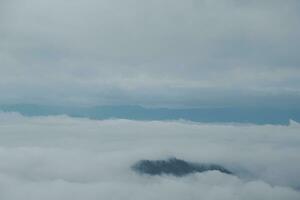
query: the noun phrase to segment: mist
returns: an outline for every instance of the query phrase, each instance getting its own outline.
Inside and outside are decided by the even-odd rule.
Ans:
[[[26,117],[16,113],[0,113],[0,198],[4,200],[25,199],[35,200],[42,199],[74,200],[85,199],[91,200],[96,199],[199,199],[272,199],[285,200],[299,199],[300,177],[299,178],[300,161],[298,153],[300,149],[299,123],[291,121],[288,126],[276,125],[231,124],[196,123],[185,121],[156,121],[108,120],[94,120],[64,116],[32,117]],[[195,173],[180,177],[165,174],[152,176],[137,173],[130,167],[135,163],[144,159],[154,160],[161,159],[166,159],[173,156],[190,162],[205,163],[215,163],[232,171],[235,175],[225,174],[218,171],[210,171]]]

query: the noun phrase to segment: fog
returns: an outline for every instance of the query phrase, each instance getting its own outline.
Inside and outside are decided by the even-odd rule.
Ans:
[[[209,124],[193,123],[185,121],[173,121],[167,122],[153,121],[107,120],[101,121],[63,116],[47,117],[25,117],[16,113],[0,113],[0,200],[12,200],[27,199],[34,200],[47,199],[68,200],[131,199],[223,199],[263,200],[274,199],[282,200],[299,199],[300,195],[300,161],[299,157],[300,145],[299,124],[291,121],[289,126],[271,125],[233,124]],[[182,177],[177,177],[169,175],[153,176],[137,174],[130,167],[136,162],[143,159],[164,159],[172,156],[192,162],[220,164],[233,172],[237,175],[230,175],[215,171],[196,173]]]
[[[0,0],[0,200],[145,200],[155,199],[188,200],[198,199],[211,200],[300,200],[300,123],[300,47],[300,0],[266,0],[262,1],[228,0],[80,0],[72,1],[50,0]],[[178,170],[178,163],[187,168],[183,171]]]

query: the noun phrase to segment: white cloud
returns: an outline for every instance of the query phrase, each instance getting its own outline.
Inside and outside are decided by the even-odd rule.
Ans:
[[[294,122],[287,126],[272,125],[210,124],[203,124],[183,122],[143,122],[124,120],[114,120],[98,121],[64,116],[50,117],[36,117],[30,118],[15,114],[1,113],[0,121],[0,198],[4,200],[31,199],[60,199],[64,200],[89,199],[199,199],[265,199],[284,199],[291,200],[300,198],[299,188],[300,184],[299,177],[300,162],[298,154],[300,147],[299,123]],[[238,177],[215,172],[200,173],[182,178],[164,176],[150,177],[137,175],[129,168],[133,163],[141,159],[161,159],[172,156],[195,162],[211,162],[223,165],[237,173]]]

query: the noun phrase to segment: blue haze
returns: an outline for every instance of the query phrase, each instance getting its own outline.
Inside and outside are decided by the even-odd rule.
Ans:
[[[223,123],[243,123],[266,124],[277,124],[288,125],[290,120],[300,121],[300,109],[276,108],[243,107],[211,108],[188,108],[184,109],[162,108],[148,108],[140,106],[123,105],[121,106],[105,106],[83,107],[52,106],[28,104],[18,104],[14,105],[4,105],[0,106],[0,110],[7,112],[17,112],[27,116],[38,116],[61,115],[67,115],[73,117],[82,117],[101,120],[108,119],[119,119],[142,120],[186,120],[196,122]]]

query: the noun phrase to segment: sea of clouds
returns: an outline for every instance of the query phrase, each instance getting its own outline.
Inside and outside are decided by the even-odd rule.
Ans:
[[[129,200],[169,199],[174,200],[191,199],[254,200],[300,200],[300,124],[291,121],[290,126],[272,125],[228,124],[206,124],[177,121],[172,122],[152,121],[109,120],[101,121],[63,116],[35,117],[25,117],[16,113],[0,113],[0,200],[18,200],[22,199],[33,200],[102,200]],[[220,164],[233,172],[237,175],[229,175],[216,171],[197,173],[183,177],[164,176],[152,176],[137,174],[130,168],[134,163],[142,159],[163,159],[174,156],[192,162]]]

